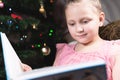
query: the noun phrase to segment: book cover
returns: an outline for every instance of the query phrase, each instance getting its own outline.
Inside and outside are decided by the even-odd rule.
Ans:
[[[102,61],[96,61],[94,62],[84,63],[72,65],[63,66],[47,67],[39,69],[36,69],[32,71],[23,73],[24,74],[18,75],[20,76],[15,79],[20,80],[107,80],[106,72],[105,63]]]

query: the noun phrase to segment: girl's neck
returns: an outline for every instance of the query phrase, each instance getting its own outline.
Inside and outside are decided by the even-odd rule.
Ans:
[[[100,38],[98,40],[91,42],[88,44],[82,44],[78,42],[75,47],[76,48],[74,48],[76,52],[80,52],[78,51],[83,52],[88,52],[98,50],[98,47],[99,49],[101,45],[102,46],[104,42],[104,40]]]

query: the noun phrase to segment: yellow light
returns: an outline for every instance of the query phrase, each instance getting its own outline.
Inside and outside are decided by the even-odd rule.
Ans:
[[[35,29],[37,29],[36,25],[37,26],[36,24],[32,24],[32,28]]]
[[[2,3],[2,0],[0,0],[0,3]]]
[[[43,13],[45,12],[44,6],[42,4],[39,10],[42,14]]]

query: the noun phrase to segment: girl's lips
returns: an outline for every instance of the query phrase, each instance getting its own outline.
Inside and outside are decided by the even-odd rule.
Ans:
[[[81,38],[86,36],[88,34],[79,34],[81,35],[76,35],[76,36]]]

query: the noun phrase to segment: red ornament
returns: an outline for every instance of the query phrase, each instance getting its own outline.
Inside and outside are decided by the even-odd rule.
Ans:
[[[18,19],[22,20],[22,17],[16,14],[11,14],[11,17],[15,19],[17,18]]]
[[[40,33],[39,36],[42,37],[42,33]]]

